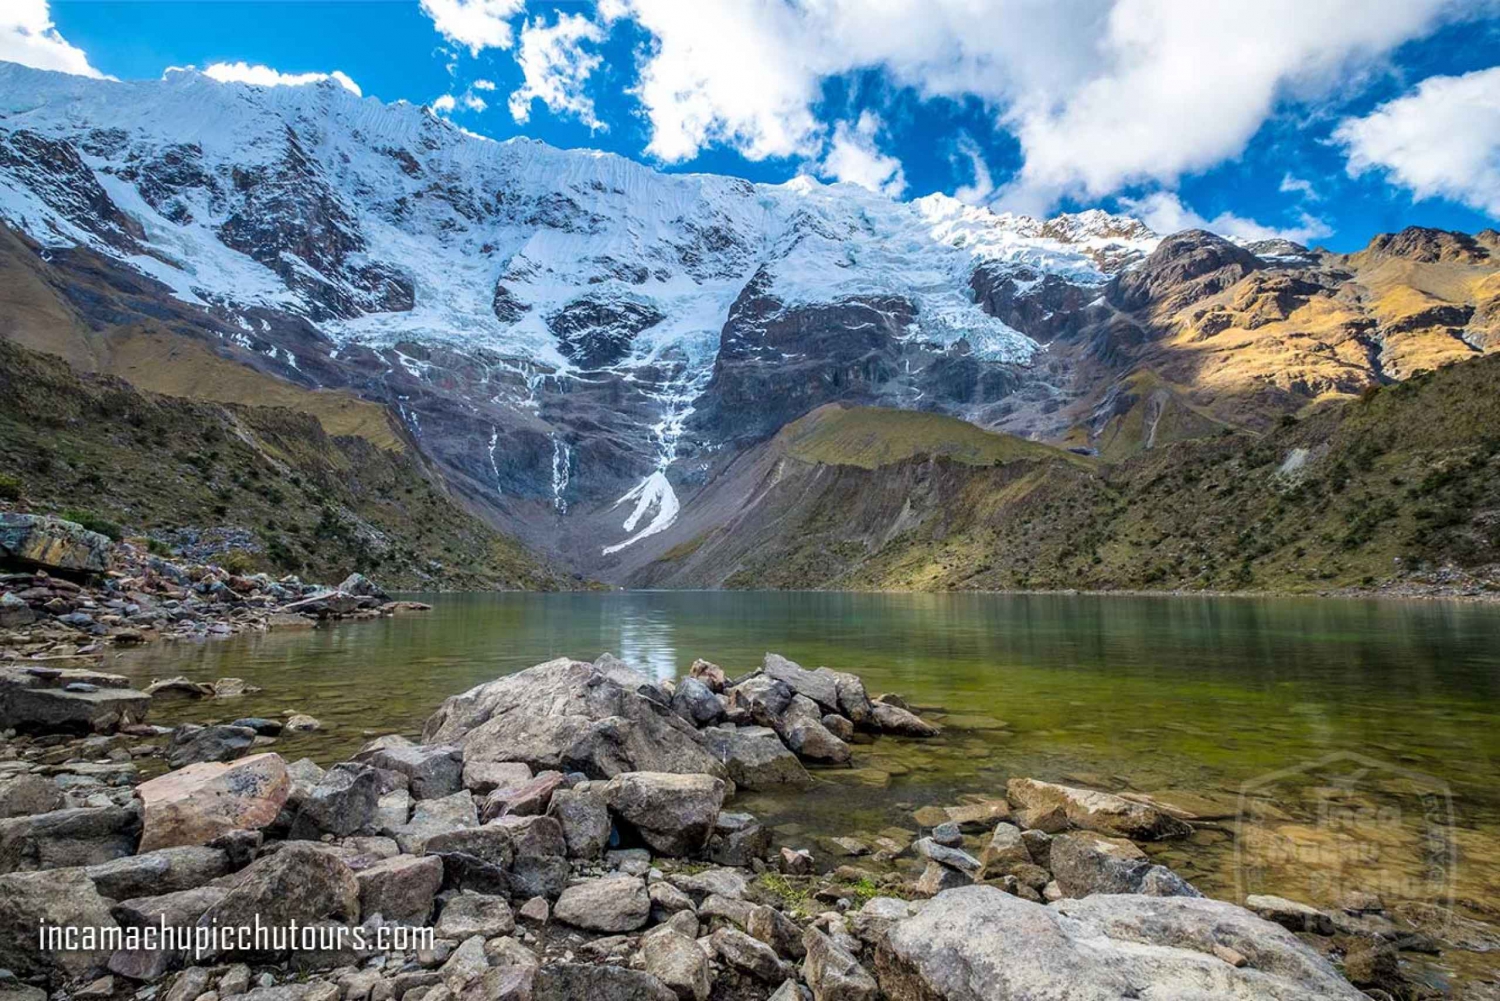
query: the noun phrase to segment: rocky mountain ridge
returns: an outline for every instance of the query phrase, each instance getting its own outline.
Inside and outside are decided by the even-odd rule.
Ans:
[[[734,462],[819,406],[836,403],[940,412],[984,427],[1119,459],[1172,438],[1239,427],[1261,432],[1291,413],[1500,347],[1500,236],[1412,231],[1378,239],[1358,255],[1334,255],[1277,241],[1241,246],[1201,231],[1160,238],[1134,219],[1092,211],[1045,221],[989,212],[937,194],[907,203],[806,178],[771,187],[713,175],[663,174],[618,156],[477,138],[419,107],[359,98],[336,84],[272,88],[219,83],[186,71],[152,82],[95,81],[0,64],[0,215],[12,230],[0,242],[0,265],[28,280],[1,335],[158,390],[250,402],[268,384],[243,372],[386,406],[467,507],[551,558],[591,576],[620,581],[689,539],[680,522]]]

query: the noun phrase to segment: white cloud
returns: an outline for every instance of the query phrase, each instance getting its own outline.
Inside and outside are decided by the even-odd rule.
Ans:
[[[516,122],[523,123],[529,120],[531,102],[540,99],[554,114],[572,114],[595,131],[606,128],[596,117],[593,101],[584,93],[588,79],[601,62],[601,56],[585,50],[585,44],[599,44],[606,35],[602,27],[583,15],[559,13],[557,21],[549,28],[542,19],[528,20],[521,30],[520,50],[517,59],[523,74],[523,84],[509,96],[509,109]]]
[[[489,102],[471,91],[465,93],[462,99],[462,102],[466,108],[477,113],[487,110]]]
[[[317,83],[328,80],[333,80],[355,95],[362,96],[362,90],[351,78],[341,71],[326,73],[312,72],[297,74],[283,73],[264,65],[252,65],[244,62],[226,63],[213,63],[203,70],[204,75],[221,82],[237,82],[260,86],[295,86]]]
[[[866,109],[854,123],[840,122],[836,125],[829,149],[820,165],[820,172],[839,181],[852,183],[890,197],[899,197],[907,186],[901,161],[895,157],[881,153],[876,144],[877,136],[884,124],[878,115]]]
[[[1138,184],[1174,185],[1183,174],[1203,170],[1239,154],[1281,100],[1325,94],[1356,68],[1371,65],[1397,44],[1431,30],[1460,0],[1414,0],[1372,4],[1365,0],[1199,0],[1074,0],[1068,4],[1020,0],[828,0],[795,4],[779,0],[608,0],[599,16],[630,18],[653,39],[642,59],[636,93],[651,128],[647,153],[669,162],[688,160],[709,144],[728,144],[749,158],[819,156],[827,130],[813,112],[827,78],[873,68],[926,97],[978,97],[1020,141],[1025,165],[1003,195],[1015,207],[1041,212],[1066,195],[1092,200]]]
[[[969,170],[973,177],[973,183],[959,186],[954,192],[954,197],[960,201],[975,205],[982,204],[991,196],[995,189],[991,174],[978,144],[969,135],[961,135],[957,141],[955,155],[950,158],[957,168],[961,159],[967,161]]]
[[[1311,182],[1294,176],[1288,171],[1283,177],[1278,190],[1282,193],[1296,194],[1308,201],[1318,201],[1322,199]]]
[[[1423,81],[1408,94],[1380,106],[1365,117],[1344,120],[1335,132],[1335,140],[1344,146],[1348,156],[1347,172],[1353,177],[1374,170],[1384,171],[1391,182],[1407,189],[1419,200],[1435,197],[1449,198],[1500,219],[1500,66],[1456,76],[1434,76]]]
[[[1284,239],[1301,244],[1331,235],[1333,231],[1324,221],[1302,212],[1298,226],[1283,228],[1271,227],[1226,211],[1209,220],[1183,203],[1174,192],[1158,191],[1137,199],[1121,198],[1120,202],[1125,211],[1138,218],[1153,230],[1164,235],[1191,229],[1203,229],[1230,238],[1249,242],[1272,239]]]
[[[444,94],[432,102],[430,106],[433,111],[441,115],[450,113],[456,108],[457,102],[456,98],[451,94]]]
[[[89,63],[86,53],[66,41],[53,25],[47,0],[5,0],[0,5],[0,61],[12,62],[35,68],[101,78],[101,73]]]
[[[526,0],[421,0],[421,9],[432,21],[436,30],[455,44],[467,47],[474,58],[486,48],[509,49],[513,43],[513,33],[509,21],[524,9]]]
[[[496,83],[487,79],[480,78],[473,81],[472,85],[473,89],[488,92],[496,90]]]

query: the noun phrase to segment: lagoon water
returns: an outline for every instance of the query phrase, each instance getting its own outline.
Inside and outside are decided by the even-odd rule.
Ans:
[[[562,654],[588,660],[607,650],[658,679],[677,677],[699,656],[719,663],[733,676],[756,667],[765,651],[862,675],[872,692],[897,691],[946,729],[931,742],[881,738],[855,746],[855,769],[820,770],[817,789],[805,794],[740,796],[735,805],[778,823],[782,843],[818,845],[825,835],[916,829],[915,809],[1003,795],[1006,779],[1022,775],[1158,796],[1189,809],[1206,821],[1190,841],[1155,849],[1207,892],[1227,898],[1264,890],[1313,901],[1349,888],[1349,872],[1367,868],[1389,896],[1500,908],[1500,606],[1458,603],[1255,598],[957,594],[619,592],[615,593],[429,595],[432,612],[370,622],[159,647],[123,654],[114,668],[141,679],[181,674],[204,680],[236,675],[264,690],[229,703],[178,703],[153,712],[156,723],[309,711],[326,729],[278,741],[280,753],[332,763],[380,732],[415,734],[443,697]]]

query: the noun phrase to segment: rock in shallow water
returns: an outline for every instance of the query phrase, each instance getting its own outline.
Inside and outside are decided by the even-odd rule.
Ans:
[[[639,832],[643,840],[657,853],[674,856],[684,856],[703,851],[713,833],[726,790],[724,781],[709,775],[683,775],[667,773],[634,772],[616,775],[605,787],[603,794],[611,812]]]
[[[1007,796],[1012,806],[1037,816],[1045,812],[1061,811],[1072,826],[1115,837],[1149,840],[1186,835],[1192,831],[1190,826],[1149,805],[1131,801],[1110,793],[1049,783],[1027,778],[1014,778],[1007,783]]]

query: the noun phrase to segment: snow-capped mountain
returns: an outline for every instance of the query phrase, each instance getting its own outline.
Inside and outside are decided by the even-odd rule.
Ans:
[[[0,64],[0,217],[64,262],[86,252],[163,286],[162,294],[202,316],[194,331],[242,360],[308,386],[348,387],[392,406],[422,446],[496,521],[593,572],[678,517],[682,485],[708,475],[716,458],[766,436],[819,404],[840,399],[946,411],[985,424],[1015,426],[1015,394],[1046,380],[1048,302],[1094,300],[1113,274],[1150,253],[1159,238],[1136,220],[1095,211],[1045,220],[996,213],[937,194],[902,204],[849,185],[824,185],[806,176],[774,187],[716,175],[663,173],[619,156],[477,137],[417,106],[359,97],[336,83],[260,88],[176,70],[151,83],[87,79]]]

